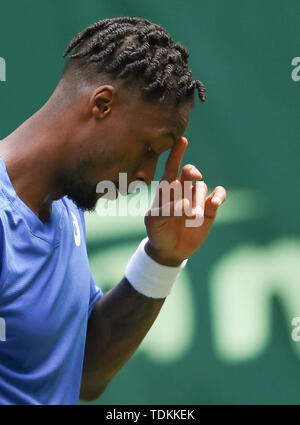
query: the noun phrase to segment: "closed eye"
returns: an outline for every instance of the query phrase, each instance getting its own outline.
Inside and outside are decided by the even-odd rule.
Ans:
[[[158,153],[154,151],[150,145],[148,145],[147,148],[147,154],[152,155],[150,156],[154,155],[152,156],[158,155]]]

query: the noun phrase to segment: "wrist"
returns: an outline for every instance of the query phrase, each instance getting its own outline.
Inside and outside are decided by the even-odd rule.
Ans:
[[[162,265],[168,266],[171,267],[177,267],[181,265],[184,260],[185,259],[181,259],[164,254],[160,251],[156,250],[150,242],[148,239],[144,247],[145,251],[153,260]]]
[[[169,266],[165,264],[161,264],[148,255],[145,249],[145,246],[149,240],[148,238],[144,238],[141,242],[136,251],[132,256],[126,267],[125,276],[131,285],[139,292],[148,297],[155,298],[164,298],[169,295],[176,280],[185,266],[188,260],[187,259],[181,262],[179,266]],[[151,249],[151,243],[150,245],[150,251]]]

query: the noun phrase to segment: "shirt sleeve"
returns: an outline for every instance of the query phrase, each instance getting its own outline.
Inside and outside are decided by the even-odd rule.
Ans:
[[[89,304],[88,317],[90,317],[90,315],[97,300],[101,298],[104,294],[101,288],[98,287],[95,282],[91,273],[90,274],[90,295]],[[84,236],[85,244],[86,242],[86,231],[84,213],[82,209],[78,208],[80,215],[83,228]]]
[[[3,224],[1,214],[0,216],[0,291],[3,286],[5,282],[7,275],[6,259],[5,240],[5,236]]]
[[[3,251],[4,237],[2,224],[1,217],[0,220],[0,285],[1,283],[1,278],[3,266]]]
[[[97,300],[101,298],[104,294],[102,290],[98,287],[96,285],[92,276],[91,274],[90,279],[90,295],[89,306],[88,317],[90,317],[90,315]]]

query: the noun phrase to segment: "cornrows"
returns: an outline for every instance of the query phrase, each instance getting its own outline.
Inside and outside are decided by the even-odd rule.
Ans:
[[[77,35],[70,43],[64,53],[64,57],[74,49],[74,52],[69,59],[80,59],[87,63],[95,63],[99,72],[104,72],[117,77],[139,82],[139,87],[142,94],[146,99],[158,99],[162,101],[170,97],[175,97],[175,102],[179,103],[193,96],[195,88],[201,101],[206,101],[206,89],[202,82],[192,79],[192,73],[188,67],[188,60],[189,54],[186,48],[179,43],[175,43],[167,32],[160,26],[152,23],[145,19],[132,17],[120,17],[102,20],[91,25]]]

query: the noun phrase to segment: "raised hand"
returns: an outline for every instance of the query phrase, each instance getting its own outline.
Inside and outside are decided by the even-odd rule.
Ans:
[[[202,173],[194,166],[189,164],[184,166],[180,175],[179,179],[177,179],[182,159],[188,144],[187,138],[181,137],[172,149],[166,162],[163,176],[160,183],[152,208],[148,211],[145,217],[145,223],[149,240],[145,247],[146,252],[158,263],[170,266],[178,266],[185,259],[190,257],[204,242],[211,228],[217,213],[218,207],[226,200],[226,191],[224,187],[218,186],[207,196],[207,185],[202,181],[198,181],[193,185],[193,181],[202,179]],[[161,187],[164,181],[166,185],[172,184],[173,188],[172,195],[167,201],[164,201],[164,193]],[[177,189],[182,192],[182,196],[178,199],[174,194]]]

